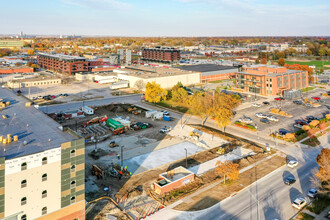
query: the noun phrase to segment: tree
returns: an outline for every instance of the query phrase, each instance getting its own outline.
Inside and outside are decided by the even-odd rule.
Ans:
[[[267,64],[267,59],[266,58],[262,58],[261,60],[261,64]]]
[[[201,118],[202,122],[202,125],[204,125],[208,117],[212,115],[212,112],[210,107],[212,107],[212,97],[209,93],[197,92],[196,94],[195,92],[191,100],[191,106],[190,110],[193,114],[197,115]]]
[[[28,61],[26,65],[30,67],[34,64],[30,61]]]
[[[224,184],[227,177],[228,177],[229,180],[235,180],[239,178],[239,169],[238,171],[239,164],[236,164],[227,160],[228,161],[223,162],[219,161],[216,163],[216,170],[219,175],[223,176],[224,182]]]
[[[27,53],[29,55],[34,55],[34,50],[33,49],[29,49]]]
[[[278,64],[281,66],[284,66],[285,64],[285,60],[282,58],[278,60]]]
[[[166,100],[167,91],[160,87],[160,85],[153,81],[152,83],[148,82],[146,86],[146,88],[145,99],[149,102],[157,103],[161,101],[162,100]]]
[[[175,90],[172,90],[172,100],[176,102],[184,103],[188,98],[188,92],[183,88],[179,88]]]
[[[326,47],[321,47],[319,50],[319,55],[322,56],[326,56],[328,53],[328,48]]]
[[[256,59],[255,62],[255,64],[260,64],[260,60],[258,59]]]
[[[317,157],[316,160],[320,168],[319,170],[315,175],[318,179],[323,190],[323,191],[328,193],[330,190],[330,184],[329,186],[330,180],[330,159],[329,161],[330,155],[330,149],[326,148],[323,148],[321,152]]]
[[[140,91],[144,90],[146,87],[146,86],[145,82],[141,79],[139,80],[137,80],[134,85],[134,87],[138,89]]]

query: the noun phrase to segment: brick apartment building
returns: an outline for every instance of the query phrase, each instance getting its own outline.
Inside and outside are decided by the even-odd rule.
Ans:
[[[143,48],[142,51],[142,60],[148,61],[159,62],[169,63],[178,62],[180,61],[180,51],[173,48],[163,47],[157,47],[153,48]]]
[[[39,53],[38,56],[38,65],[42,68],[57,72],[71,75],[76,73],[79,72],[87,72],[89,63],[88,62],[85,57],[79,57],[66,55],[58,54],[52,55],[54,54]]]
[[[245,92],[250,92],[262,95],[282,95],[284,90],[299,90],[305,88],[309,86],[308,77],[308,71],[290,70],[284,67],[278,66],[255,65],[250,67],[243,67],[236,75],[236,88]]]

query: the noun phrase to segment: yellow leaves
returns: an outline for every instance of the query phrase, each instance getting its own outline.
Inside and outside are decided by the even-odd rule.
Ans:
[[[232,162],[228,161],[223,162],[219,161],[216,164],[216,169],[219,175],[223,175],[224,177],[224,183],[227,176],[229,180],[235,180],[239,178],[239,169],[238,171],[239,164],[236,164]]]
[[[162,100],[166,100],[167,91],[160,87],[160,85],[154,82],[150,83],[148,82],[146,86],[146,88],[145,99],[149,102],[157,103],[161,101]]]

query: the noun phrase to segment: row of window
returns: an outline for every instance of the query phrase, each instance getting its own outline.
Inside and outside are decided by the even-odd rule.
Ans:
[[[26,205],[27,203],[27,197],[23,197],[21,200],[21,206]],[[70,204],[75,203],[76,198],[74,197],[76,196],[72,196],[70,199]],[[47,190],[44,190],[42,193],[42,198],[46,198],[47,196]]]
[[[43,216],[44,215],[47,214],[47,207],[43,207],[41,212]],[[25,214],[21,216],[21,220],[27,220],[27,214],[26,216]]]
[[[25,162],[24,161],[21,165],[21,171],[26,170],[27,168],[27,163]],[[43,157],[42,160],[42,165],[43,165],[47,164],[48,160],[47,157]],[[76,150],[72,149],[74,150],[71,150],[70,155],[70,157],[74,157],[76,154]],[[73,164],[71,167],[71,172],[73,168],[75,171],[75,167]]]

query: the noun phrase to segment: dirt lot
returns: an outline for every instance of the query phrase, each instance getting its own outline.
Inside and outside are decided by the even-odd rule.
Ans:
[[[120,209],[111,201],[108,199],[103,199],[94,203],[88,204],[86,207],[86,219],[106,220],[108,219],[107,216],[109,215],[115,217],[119,220],[123,220],[130,219],[125,215],[124,215]]]
[[[189,202],[184,202],[175,207],[176,210],[189,211],[195,211],[204,209],[209,207],[217,203],[231,195],[231,194],[240,190],[244,187],[239,184],[247,186],[281,166],[285,162],[285,158],[280,156],[276,156],[272,158],[259,164],[253,168],[248,170],[244,172],[239,175],[239,180],[225,183],[224,185],[222,180],[218,180],[219,184],[201,194],[192,197],[193,201]],[[209,175],[215,177],[215,171],[211,171]],[[210,199],[204,199],[208,197]]]

